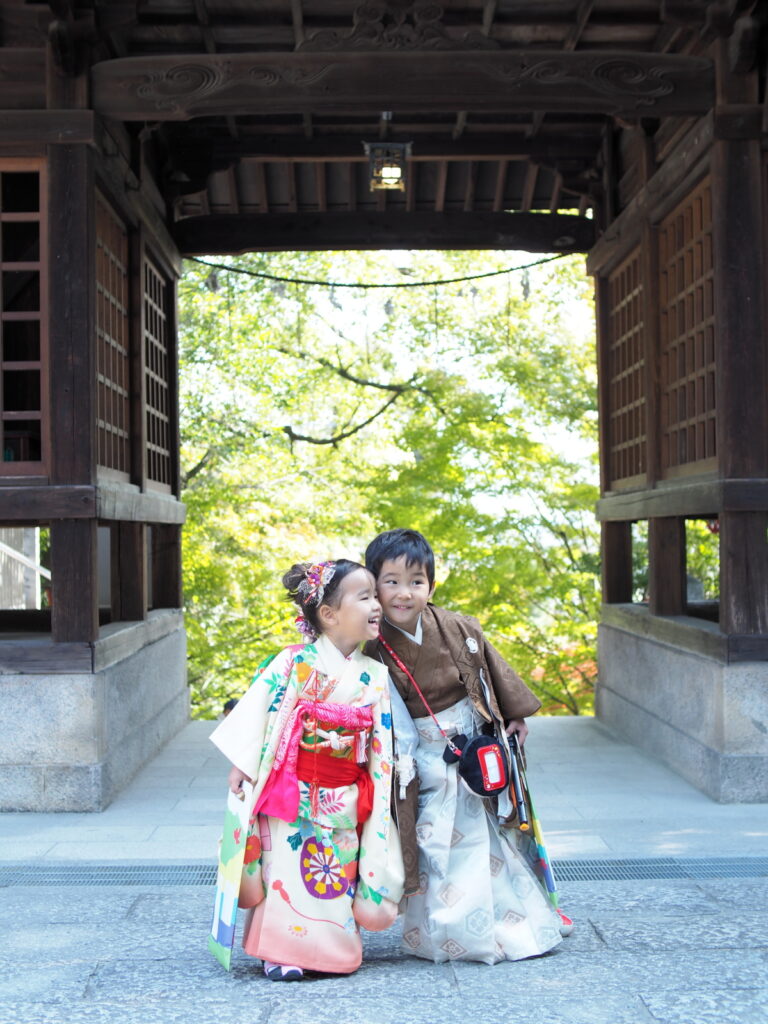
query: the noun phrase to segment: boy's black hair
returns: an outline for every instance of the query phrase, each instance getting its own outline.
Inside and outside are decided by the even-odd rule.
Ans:
[[[422,534],[415,530],[399,528],[380,533],[368,546],[365,553],[366,568],[377,578],[385,560],[396,560],[405,556],[407,568],[416,565],[424,566],[430,586],[434,585],[435,571],[434,554],[431,547]]]

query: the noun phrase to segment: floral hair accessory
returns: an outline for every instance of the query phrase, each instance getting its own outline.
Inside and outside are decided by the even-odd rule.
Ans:
[[[306,639],[310,643],[314,642],[317,638],[316,632],[304,615],[300,613],[295,619],[295,624],[298,630]]]
[[[336,570],[336,563],[331,561],[312,564],[306,574],[306,579],[299,584],[297,591],[300,600],[303,605],[313,605],[317,608],[322,603],[326,587],[332,580]]]

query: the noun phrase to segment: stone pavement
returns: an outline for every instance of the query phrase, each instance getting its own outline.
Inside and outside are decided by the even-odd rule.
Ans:
[[[365,935],[366,960],[353,977],[317,977],[292,986],[268,983],[256,962],[236,951],[232,973],[226,974],[205,948],[213,891],[208,885],[151,884],[152,866],[212,864],[223,810],[226,765],[207,739],[212,723],[191,723],[102,814],[0,814],[0,1024],[290,1024],[436,1024],[451,1020],[476,1024],[762,1024],[768,1019],[768,938],[764,919],[768,885],[768,805],[718,805],[590,719],[534,718],[528,747],[530,780],[554,859],[587,881],[560,881],[561,903],[577,922],[576,933],[543,958],[494,966],[456,962],[439,966],[400,954],[397,931]],[[142,884],[95,885],[104,866],[146,865]],[[21,862],[59,872],[59,885],[17,884],[12,868]],[[87,884],[70,885],[74,871],[84,872]]]

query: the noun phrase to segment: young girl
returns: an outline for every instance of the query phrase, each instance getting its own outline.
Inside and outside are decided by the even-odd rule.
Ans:
[[[210,738],[233,764],[229,777],[230,790],[240,792],[244,781],[253,782],[253,802],[239,906],[249,908],[242,945],[248,954],[263,959],[265,974],[273,981],[301,979],[304,970],[350,974],[361,964],[362,948],[358,927],[382,931],[394,922],[403,888],[403,871],[397,835],[390,819],[392,748],[387,669],[358,651],[360,644],[377,636],[381,611],[372,575],[356,562],[342,560],[311,565],[297,563],[282,579],[300,612],[295,622],[308,642],[284,649],[260,673],[248,691]]]

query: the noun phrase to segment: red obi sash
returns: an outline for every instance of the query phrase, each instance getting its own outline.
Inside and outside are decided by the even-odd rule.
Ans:
[[[321,786],[332,788],[354,784],[358,785],[358,795],[357,808],[358,826],[362,825],[372,814],[374,790],[373,782],[365,766],[343,758],[334,757],[326,753],[300,749],[297,761],[297,776],[299,780],[309,783],[314,787]]]
[[[310,721],[316,721],[332,727],[340,727],[357,731],[370,730],[373,723],[372,706],[360,707],[299,699],[289,717],[279,741],[273,766],[263,790],[254,807],[254,811],[280,818],[288,822],[294,822],[298,816],[299,796],[297,766],[300,753],[300,739],[306,723]],[[366,785],[360,781],[359,771],[366,771],[347,761],[355,775],[348,781],[324,783],[330,786],[357,783],[360,788]],[[312,789],[312,814],[317,814],[317,784]],[[344,759],[327,758],[334,761],[333,779],[338,778],[335,762],[344,765]],[[314,762],[315,754],[310,751],[310,761]],[[318,752],[318,762],[322,758]],[[314,782],[314,774],[309,781]]]

